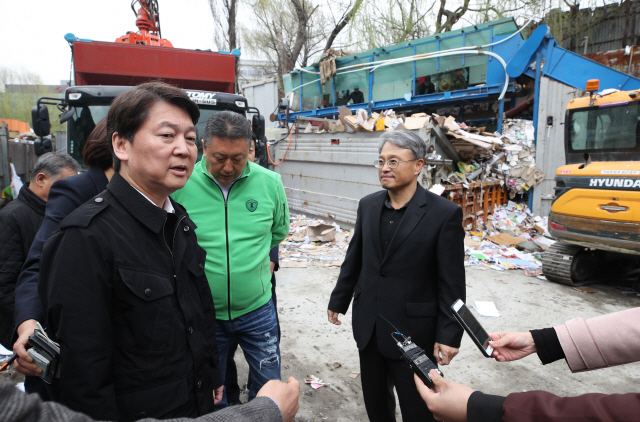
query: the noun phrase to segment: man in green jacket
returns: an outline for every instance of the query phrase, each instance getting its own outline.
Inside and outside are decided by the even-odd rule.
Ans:
[[[222,377],[225,377],[228,347],[231,338],[236,337],[244,353],[250,368],[249,400],[253,399],[262,386],[271,379],[280,379],[280,354],[276,311],[271,298],[271,272],[269,262],[269,250],[283,240],[289,232],[289,211],[280,175],[248,161],[251,133],[250,123],[240,114],[225,111],[211,115],[206,124],[203,137],[203,158],[195,167],[193,173],[184,188],[174,193],[172,197],[186,208],[190,217],[197,226],[196,233],[199,245],[207,252],[205,270],[216,307],[216,332]],[[225,394],[219,406],[224,407],[227,403]]]

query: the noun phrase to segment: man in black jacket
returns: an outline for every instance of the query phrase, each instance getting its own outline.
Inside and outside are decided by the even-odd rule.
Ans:
[[[104,190],[114,172],[112,154],[106,139],[106,118],[103,118],[96,126],[87,139],[83,152],[83,161],[88,170],[77,175],[56,182],[51,186],[43,221],[34,239],[16,284],[15,295],[15,309],[14,320],[15,326],[13,350],[19,356],[14,362],[15,369],[25,375],[24,387],[27,393],[38,393],[43,400],[59,400],[59,380],[55,378],[51,384],[45,383],[39,376],[41,371],[28,354],[27,349],[30,345],[29,336],[33,335],[39,321],[44,323],[44,313],[38,290],[38,281],[42,248],[45,242],[58,227],[61,221],[74,210]]]
[[[199,117],[199,109],[181,89],[159,82],[151,82],[120,94],[113,102],[107,118],[108,139],[112,140],[115,172],[106,190],[71,213],[45,243],[42,254],[39,287],[49,333],[60,345],[60,391],[63,404],[97,419],[129,421],[145,417],[165,418],[198,416],[213,411],[214,405],[222,397],[222,381],[219,373],[215,331],[215,309],[204,271],[205,252],[198,246],[194,231],[196,227],[182,207],[169,198],[170,194],[184,186],[193,169],[197,154],[195,125]]]
[[[417,95],[421,95],[435,93],[435,87],[433,83],[431,81],[431,77],[429,76],[425,76],[423,81],[417,87]]]
[[[378,168],[381,185],[385,190],[364,197],[359,203],[355,231],[328,306],[328,316],[331,323],[339,325],[338,314],[345,314],[353,298],[353,332],[359,350],[363,392],[367,413],[371,421],[395,421],[395,400],[392,389],[395,385],[404,422],[434,420],[432,415],[416,390],[411,369],[401,360],[398,348],[391,335],[395,331],[390,322],[403,334],[408,336],[436,362],[446,366],[458,352],[463,331],[448,309],[457,298],[465,300],[465,284],[462,212],[457,205],[423,189],[417,182],[423,168],[426,143],[412,131],[385,132],[380,138],[379,156],[374,165]]]
[[[19,275],[32,243],[44,217],[46,203],[51,185],[56,181],[77,174],[80,168],[77,162],[69,155],[60,153],[48,153],[41,156],[36,163],[30,178],[30,183],[22,187],[17,198],[5,206],[0,212],[0,280],[0,343],[6,348],[10,350],[12,345],[15,287]]]
[[[353,105],[354,104],[359,104],[364,103],[364,94],[358,89],[360,88],[356,86],[355,88],[354,86],[354,91],[349,94],[348,95],[348,100],[352,100]]]

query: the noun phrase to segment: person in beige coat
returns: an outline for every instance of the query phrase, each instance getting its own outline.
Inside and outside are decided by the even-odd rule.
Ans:
[[[488,395],[461,384],[446,380],[433,371],[431,375],[437,389],[430,390],[415,376],[417,389],[437,419],[451,422],[510,421],[524,422],[576,420],[594,422],[614,421],[619,422],[640,420],[640,393],[616,394],[586,394],[575,397],[559,397],[545,391],[533,391],[510,394],[506,397]],[[515,332],[491,333],[493,340],[490,344],[495,348],[493,356],[499,363],[520,359],[536,352],[544,365],[564,357],[572,372],[588,371],[640,361],[640,307],[623,311],[586,320],[581,317],[575,318],[560,326],[522,333]]]

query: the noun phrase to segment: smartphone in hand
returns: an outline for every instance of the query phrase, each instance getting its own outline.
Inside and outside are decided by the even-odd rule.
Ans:
[[[493,349],[488,342],[492,340],[486,331],[466,306],[462,300],[458,299],[451,307],[451,311],[453,315],[460,324],[485,356],[486,357],[491,357]]]

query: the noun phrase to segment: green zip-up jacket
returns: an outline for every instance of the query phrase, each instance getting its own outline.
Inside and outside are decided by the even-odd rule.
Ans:
[[[266,304],[271,299],[271,275],[269,263],[269,252],[272,247],[279,244],[288,234],[290,225],[288,205],[280,175],[253,163],[248,163],[239,179],[231,186],[226,203],[220,188],[209,173],[204,159],[197,163],[185,187],[173,194],[172,198],[185,207],[192,221],[197,225],[196,234],[199,245],[207,252],[205,270],[214,301],[217,319],[228,320],[240,317]]]

